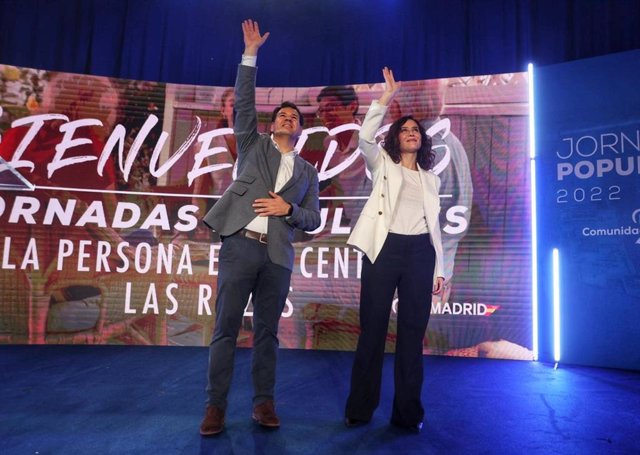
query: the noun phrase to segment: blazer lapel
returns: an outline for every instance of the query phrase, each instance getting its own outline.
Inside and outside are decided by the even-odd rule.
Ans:
[[[281,194],[285,191],[292,187],[296,182],[296,181],[302,177],[304,164],[299,160],[303,160],[296,154],[294,161],[293,173],[291,177],[284,185],[277,194]]]
[[[275,189],[275,183],[280,163],[281,155],[280,153],[271,142],[270,138],[262,159],[264,160],[259,169],[265,182],[270,189]]]

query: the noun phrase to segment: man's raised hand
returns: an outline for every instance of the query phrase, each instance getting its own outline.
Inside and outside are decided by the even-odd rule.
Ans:
[[[266,32],[261,36],[258,22],[250,19],[243,21],[242,26],[245,48],[244,55],[257,55],[258,49],[262,46],[269,36],[270,32]]]

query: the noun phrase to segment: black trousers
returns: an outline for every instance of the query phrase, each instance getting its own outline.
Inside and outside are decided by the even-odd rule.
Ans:
[[[209,350],[208,382],[207,386],[208,404],[225,409],[233,374],[236,343],[243,316],[250,294],[252,294],[253,310],[254,344],[252,356],[252,373],[254,389],[254,406],[274,397],[274,393],[278,340],[277,336],[279,320],[283,310],[289,290],[291,274],[290,270],[274,263],[269,259],[266,245],[237,234],[224,238],[219,257],[219,270],[217,283],[216,322]]]
[[[435,263],[435,251],[430,242],[429,234],[417,235],[402,235],[389,233],[375,264],[364,258],[361,282],[360,307],[360,321],[361,331],[353,364],[350,393],[347,401],[345,415],[350,418],[366,421],[370,420],[379,403],[385,343],[393,297],[396,289],[398,293],[397,336],[394,371],[395,392],[391,420],[400,425],[415,425],[424,419],[424,410],[421,400],[421,392],[423,380],[423,341],[431,309],[431,296]]]

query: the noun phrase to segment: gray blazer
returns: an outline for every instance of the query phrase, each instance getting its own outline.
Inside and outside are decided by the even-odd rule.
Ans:
[[[228,236],[245,227],[256,215],[252,206],[256,198],[269,198],[268,190],[273,192],[282,154],[275,147],[269,135],[257,133],[257,115],[255,107],[255,84],[257,68],[244,65],[239,65],[235,88],[235,114],[234,133],[238,143],[237,178],[203,218],[203,222],[222,236]],[[279,217],[271,216],[268,220],[268,241],[267,245],[269,257],[272,262],[292,270],[294,259],[294,250],[292,244],[294,228],[308,231],[316,229],[320,224],[318,176],[315,168],[297,155],[294,162],[293,175],[277,194],[293,206],[292,215]]]

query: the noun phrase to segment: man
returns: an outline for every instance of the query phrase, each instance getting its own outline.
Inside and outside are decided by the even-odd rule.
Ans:
[[[251,293],[254,307],[254,347],[252,365],[254,392],[252,418],[262,426],[276,428],[280,426],[274,404],[275,370],[278,341],[277,336],[278,324],[289,288],[294,256],[292,241],[294,228],[313,231],[320,223],[317,171],[293,150],[304,119],[294,103],[284,102],[273,111],[271,136],[258,134],[255,104],[255,85],[257,53],[270,34],[260,35],[258,23],[247,19],[242,25],[245,47],[235,86],[235,116],[234,131],[237,142],[237,177],[202,221],[219,233],[223,241],[220,253],[217,285],[216,324],[210,347],[206,413],[200,427],[201,435],[214,435],[223,431],[226,400],[232,377],[236,341],[245,308]]]
[[[345,226],[354,224],[364,204],[364,200],[369,194],[371,190],[371,183],[366,174],[364,161],[357,151],[358,145],[358,134],[360,121],[356,117],[359,107],[359,100],[356,92],[352,86],[327,86],[320,91],[316,99],[318,103],[317,117],[328,130],[328,135],[324,137],[320,150],[314,150],[313,146],[305,148],[302,154],[305,159],[320,168],[321,174],[321,196],[328,198],[348,198],[326,203],[330,210],[330,218],[334,217],[334,209],[342,208],[341,224]],[[326,154],[331,154],[330,160],[325,164]],[[360,196],[363,200],[348,199]]]
[[[318,107],[317,116],[327,128],[331,129],[344,124],[355,122],[355,118],[359,107],[359,101],[356,93],[353,87],[349,86],[328,86],[323,88],[317,96]]]

